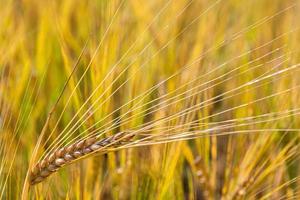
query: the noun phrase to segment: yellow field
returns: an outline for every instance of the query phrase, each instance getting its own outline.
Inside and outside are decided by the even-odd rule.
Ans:
[[[296,0],[155,0],[150,1],[134,0],[95,0],[91,1],[73,0],[52,1],[48,0],[0,0],[0,199],[225,199],[300,199],[299,133],[300,129],[300,2]],[[88,143],[92,138],[95,142],[93,147]]]

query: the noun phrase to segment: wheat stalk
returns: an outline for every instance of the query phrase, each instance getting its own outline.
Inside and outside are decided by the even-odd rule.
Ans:
[[[43,181],[52,174],[54,173],[64,166],[69,164],[86,156],[90,155],[94,153],[104,153],[108,151],[108,148],[115,148],[120,146],[129,142],[134,135],[130,133],[124,132],[119,133],[100,140],[96,137],[90,138],[76,142],[66,147],[61,148],[56,150],[47,156],[36,164],[31,171],[30,176],[30,184],[34,185]]]

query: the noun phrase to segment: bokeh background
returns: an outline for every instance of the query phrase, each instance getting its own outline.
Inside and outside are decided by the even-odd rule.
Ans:
[[[27,194],[30,199],[299,199],[299,118],[300,76],[298,65],[300,60],[299,1],[277,0],[157,0],[150,1],[134,0],[98,0],[92,1],[70,0],[55,1],[23,0],[0,0],[0,199],[20,199],[33,150],[37,144],[42,129],[52,108],[56,105],[39,149],[39,159],[53,148],[64,146],[92,134],[104,137],[123,131],[136,131],[138,135],[133,144],[106,154],[95,155],[66,167],[42,183],[31,187]],[[143,142],[138,139],[144,135],[156,136]],[[144,130],[145,124],[151,124],[150,128]]]

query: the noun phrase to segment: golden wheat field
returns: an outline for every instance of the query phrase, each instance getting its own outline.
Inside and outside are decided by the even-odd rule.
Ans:
[[[216,200],[249,199],[279,200],[300,199],[300,7],[300,0],[89,0],[0,0],[0,199],[108,199],[135,200],[212,199]]]

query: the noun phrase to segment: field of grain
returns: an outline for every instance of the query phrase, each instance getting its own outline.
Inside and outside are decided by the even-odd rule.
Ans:
[[[300,199],[300,136],[300,2],[296,0],[136,0],[0,0],[0,199],[125,199],[139,200],[208,199],[222,200],[241,199]]]

